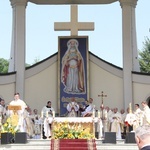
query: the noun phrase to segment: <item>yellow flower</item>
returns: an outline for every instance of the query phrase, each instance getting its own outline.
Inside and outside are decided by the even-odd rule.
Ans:
[[[71,125],[66,121],[62,123],[56,123],[55,121],[53,132],[52,130],[53,134],[53,138],[56,139],[93,139],[94,137],[93,133],[90,132],[90,128],[88,128],[84,129],[81,124],[76,124],[76,123],[72,125]]]
[[[13,121],[15,122],[14,118],[10,117],[6,120],[6,123],[2,125],[1,129],[1,133],[6,133],[6,132],[14,134],[20,130],[17,129],[17,125],[15,125],[14,126]]]
[[[9,125],[6,123],[2,126],[7,127]]]

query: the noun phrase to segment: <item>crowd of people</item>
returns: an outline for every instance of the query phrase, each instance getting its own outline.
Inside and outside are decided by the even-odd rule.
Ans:
[[[94,117],[98,117],[101,120],[103,129],[103,133],[106,132],[116,132],[116,138],[119,139],[124,138],[125,134],[128,132],[135,132],[136,134],[136,140],[138,144],[140,142],[139,141],[143,140],[143,138],[139,131],[143,129],[138,130],[142,126],[150,126],[150,109],[146,101],[142,101],[141,104],[142,109],[140,109],[140,105],[135,103],[133,111],[130,103],[129,106],[126,110],[122,109],[119,112],[118,108],[110,108],[107,106],[104,107],[104,105],[100,106],[100,109],[95,107],[93,103],[93,99],[91,97],[90,99],[85,101],[84,104],[79,104],[74,97],[72,97],[70,102],[67,104],[66,109],[68,113],[67,114],[68,117],[90,117],[94,115]],[[4,99],[0,99],[0,113],[1,123],[4,124],[9,116],[13,115],[14,111],[9,109],[9,105],[17,106],[21,106],[20,110],[17,111],[18,116],[18,128],[21,132],[25,132],[27,133],[29,138],[40,138],[42,135],[42,138],[50,138],[51,136],[51,128],[52,118],[54,117],[54,113],[55,113],[54,109],[51,105],[51,101],[48,101],[46,105],[44,106],[39,115],[37,108],[32,111],[30,107],[26,105],[24,101],[20,99],[19,93],[15,93],[14,96],[14,100],[11,101],[8,106],[5,106],[5,101]],[[44,125],[42,127],[41,125],[42,121]],[[102,133],[101,136],[105,136]]]
[[[111,108],[107,106],[104,107],[104,105],[100,106],[100,109],[96,108],[94,104],[93,105],[93,100],[91,97],[87,102],[86,100],[84,105],[82,105],[78,104],[73,97],[72,100],[67,106],[68,114],[68,116],[76,117],[78,116],[89,117],[94,115],[98,117],[99,115],[102,122],[103,132],[102,137],[104,136],[104,132],[116,132],[116,138],[119,139],[125,138],[126,133],[129,132],[135,132],[138,127],[145,125],[150,125],[150,109],[146,101],[142,101],[141,104],[142,109],[140,109],[140,105],[139,104],[135,104],[133,110],[132,109],[131,102],[126,110],[125,109],[121,109],[119,112],[118,108]]]
[[[16,118],[18,123],[16,127],[18,131],[22,132],[26,132],[28,138],[40,138],[41,130],[41,126],[40,128],[41,122],[41,117],[38,113],[38,110],[36,109],[32,110],[34,111],[32,112],[31,108],[27,105],[26,104],[23,100],[20,99],[20,97],[19,93],[15,93],[14,96],[14,100],[11,101],[6,107],[5,102],[5,100],[4,99],[0,99],[0,123],[3,125],[7,120],[8,117],[9,119],[10,115],[13,121],[13,117],[16,121]],[[9,108],[9,106],[20,106],[17,111],[15,110],[14,112],[13,108]]]

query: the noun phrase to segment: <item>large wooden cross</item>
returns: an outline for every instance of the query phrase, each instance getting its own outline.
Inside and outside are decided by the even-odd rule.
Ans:
[[[76,5],[71,5],[71,21],[69,22],[55,22],[54,25],[54,30],[57,31],[71,31],[71,36],[76,36],[78,35],[78,31],[82,31],[81,30],[83,31],[94,30],[94,23],[92,22],[78,22],[78,6]]]

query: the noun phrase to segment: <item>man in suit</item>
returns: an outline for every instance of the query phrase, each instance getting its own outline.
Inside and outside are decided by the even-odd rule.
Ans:
[[[138,127],[135,131],[135,139],[137,144],[139,148],[139,150],[150,150],[150,125],[145,125]]]

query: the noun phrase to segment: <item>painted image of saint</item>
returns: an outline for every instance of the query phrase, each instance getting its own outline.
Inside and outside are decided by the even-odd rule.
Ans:
[[[77,40],[76,39],[72,39],[67,42],[67,46],[68,48],[64,55],[62,59],[62,64],[61,77],[61,81],[65,87],[64,88],[64,92],[71,94],[80,94],[85,93],[85,74],[83,58],[81,54],[78,49],[79,44]]]

